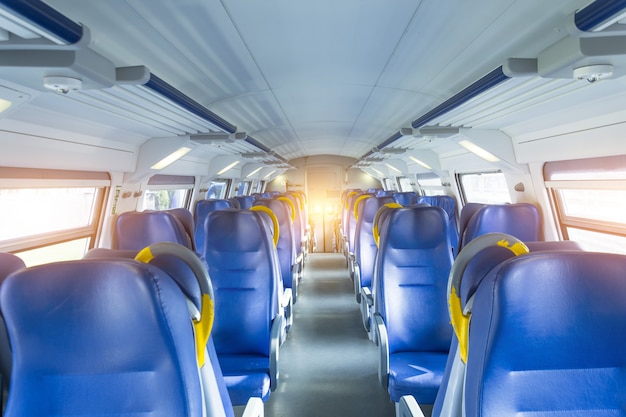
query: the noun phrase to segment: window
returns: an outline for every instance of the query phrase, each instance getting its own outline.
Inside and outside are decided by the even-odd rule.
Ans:
[[[236,196],[248,195],[249,188],[251,184],[251,181],[240,181],[235,188],[234,193],[235,197]]]
[[[384,190],[396,190],[396,187],[394,179],[390,178],[383,178],[383,182]]]
[[[495,172],[488,172],[461,174],[457,174],[457,180],[463,197],[464,203],[470,202],[490,204],[498,204],[511,203],[511,199],[504,175],[501,171]]]
[[[441,182],[441,178],[434,174],[418,174],[416,177],[418,186],[420,190],[420,194],[426,196],[440,195],[444,195],[445,191],[443,186]]]
[[[225,180],[219,180],[215,181],[212,181],[209,186],[206,197],[206,199],[224,199],[227,194],[228,186],[229,182]]]
[[[23,259],[28,266],[54,261],[80,259],[86,251],[94,246],[103,205],[110,182],[107,173],[0,168],[0,251],[15,253]]]
[[[144,194],[142,210],[166,210],[176,208],[184,208],[188,207],[189,201],[194,183],[194,177],[190,176],[155,175],[148,181],[148,187]]]
[[[396,181],[398,186],[398,189],[402,192],[409,192],[414,191],[413,186],[410,179],[406,177],[396,177]]]
[[[626,254],[626,217],[623,213],[626,202],[626,156],[604,158],[596,158],[574,161],[549,162],[544,167],[544,178],[558,222],[559,229],[563,239],[576,241],[586,250]]]

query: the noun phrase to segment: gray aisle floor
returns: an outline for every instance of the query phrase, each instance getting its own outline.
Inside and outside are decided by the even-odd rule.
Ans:
[[[351,281],[342,255],[315,253],[309,255],[297,302],[294,308],[294,325],[289,337],[281,347],[279,360],[280,368],[279,387],[265,404],[265,417],[390,417],[395,416],[395,406],[379,383],[377,375],[378,357],[377,347],[369,340],[361,323],[359,306],[354,298]]]

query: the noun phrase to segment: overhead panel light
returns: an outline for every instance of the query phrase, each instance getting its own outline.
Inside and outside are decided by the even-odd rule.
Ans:
[[[374,171],[379,175],[382,177],[386,176],[382,173],[382,172],[375,168],[371,167],[369,168]]]
[[[276,170],[272,170],[272,171],[265,175],[264,178],[265,179],[266,179],[276,172]]]
[[[388,163],[385,163],[385,165],[394,171],[398,173],[402,174],[402,171]]]
[[[263,167],[264,166],[261,166],[257,168],[251,172],[245,177],[248,178],[249,178],[260,171]]]
[[[217,175],[221,175],[223,174],[241,162],[238,160],[237,160],[228,165],[218,172],[217,171]]]
[[[0,113],[4,112],[6,110],[13,105],[11,101],[0,98]]]
[[[409,160],[410,159],[414,162],[425,168],[429,170],[432,170],[432,167],[420,160],[412,156],[409,156]]]
[[[473,153],[483,159],[489,162],[497,162],[501,160],[494,155],[487,151],[481,147],[467,140],[462,140],[457,143],[462,146],[469,151]]]
[[[151,166],[151,169],[160,170],[168,166],[182,157],[192,150],[191,148],[183,146],[170,154],[158,162]]]

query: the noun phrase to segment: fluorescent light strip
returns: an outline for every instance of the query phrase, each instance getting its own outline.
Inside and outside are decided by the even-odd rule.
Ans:
[[[402,173],[402,171],[395,167],[387,163],[385,163],[385,165],[394,171],[398,173]]]
[[[429,170],[432,170],[432,167],[420,160],[412,156],[409,156],[409,160],[410,159],[414,162],[425,168]]]
[[[263,177],[265,179],[266,179],[276,172],[276,170],[274,170],[270,172]]]
[[[379,175],[382,177],[386,176],[380,171],[375,168],[369,168],[374,171]]]
[[[11,107],[12,103],[11,101],[0,98],[0,113],[4,112],[6,110],[10,107]]]
[[[258,172],[264,167],[262,166],[260,167],[259,167],[251,172],[245,177],[248,178],[252,176]]]
[[[489,162],[497,162],[501,160],[494,155],[477,145],[467,140],[462,140],[457,143],[462,146],[469,151],[473,153],[483,159]]]
[[[241,161],[237,160],[227,166],[218,172],[217,171],[217,175],[221,175],[223,174],[238,164]]]
[[[186,147],[182,147],[177,150],[173,152],[155,164],[151,166],[151,169],[160,170],[168,166],[185,155],[193,149]]]

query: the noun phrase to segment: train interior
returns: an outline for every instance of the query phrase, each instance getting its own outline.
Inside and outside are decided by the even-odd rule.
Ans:
[[[625,325],[626,197],[626,1],[452,0],[354,0],[313,2],[217,0],[112,0],[105,2],[61,0],[0,0],[0,366],[4,416],[51,415],[340,416],[450,417],[524,415],[626,415],[623,347]]]

